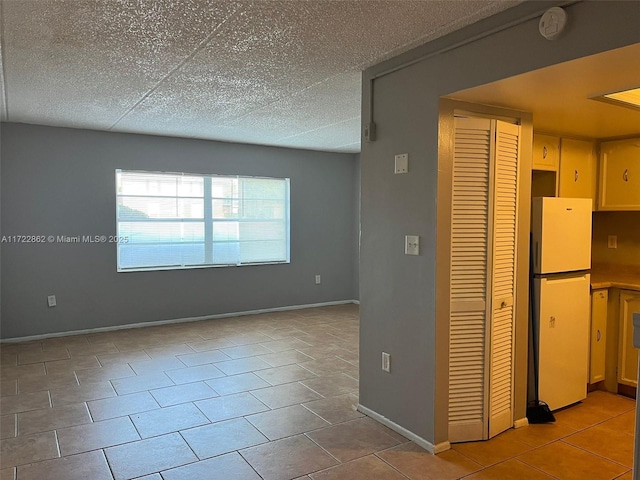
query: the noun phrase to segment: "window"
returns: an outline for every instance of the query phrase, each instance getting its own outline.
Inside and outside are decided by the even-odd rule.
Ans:
[[[116,170],[118,259],[117,263],[118,271],[173,269],[270,263],[289,263],[289,179],[231,176],[203,175]]]

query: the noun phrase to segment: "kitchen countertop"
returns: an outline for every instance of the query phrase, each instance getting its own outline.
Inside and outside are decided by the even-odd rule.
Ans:
[[[593,265],[591,271],[591,289],[612,288],[619,288],[640,291],[640,268],[636,267],[632,267],[611,265]]]

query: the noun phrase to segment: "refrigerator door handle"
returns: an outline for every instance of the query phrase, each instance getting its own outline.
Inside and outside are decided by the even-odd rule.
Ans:
[[[581,281],[587,281],[589,273],[584,273],[582,274],[569,274],[559,275],[555,277],[551,278],[546,278],[545,280],[547,284],[551,285],[560,283],[573,282],[580,280]]]

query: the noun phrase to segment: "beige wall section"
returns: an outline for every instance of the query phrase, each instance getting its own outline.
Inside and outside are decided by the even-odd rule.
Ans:
[[[592,264],[621,265],[640,268],[640,211],[616,212],[594,212],[593,217],[592,250]],[[617,235],[617,249],[608,248],[608,235]]]
[[[529,287],[529,240],[531,197],[531,173],[533,132],[531,114],[512,110],[445,99],[440,100],[438,159],[438,178],[436,260],[436,389],[435,407],[437,412],[448,412],[448,395],[450,291],[450,261],[452,168],[453,152],[453,122],[455,112],[461,112],[473,116],[495,118],[506,120],[516,120],[522,125],[520,143],[518,209],[517,283],[516,292],[514,371],[514,421],[525,417],[527,401],[528,361],[528,333],[529,311],[528,295]],[[448,419],[446,415],[436,415],[435,431],[437,435],[448,431]]]

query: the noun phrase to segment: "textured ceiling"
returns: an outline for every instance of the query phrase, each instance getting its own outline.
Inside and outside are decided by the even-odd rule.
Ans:
[[[360,148],[360,72],[366,67],[515,5],[520,0],[255,0],[0,0],[1,119],[5,121],[208,139],[356,153]]]

